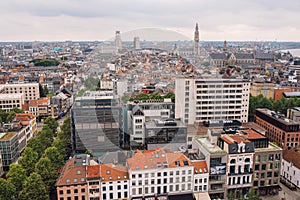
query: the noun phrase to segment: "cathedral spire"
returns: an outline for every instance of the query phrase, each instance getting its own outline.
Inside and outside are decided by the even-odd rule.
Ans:
[[[194,35],[194,55],[197,56],[199,55],[199,32],[198,23],[196,23],[196,25]]]

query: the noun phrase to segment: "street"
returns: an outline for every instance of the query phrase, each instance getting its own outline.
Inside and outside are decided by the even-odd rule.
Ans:
[[[279,191],[279,194],[275,196],[263,196],[262,199],[265,200],[284,200],[282,199],[289,200],[300,200],[300,192],[299,190],[293,191],[292,191],[288,188],[282,184],[280,182],[279,186],[280,185],[282,189],[282,191]]]

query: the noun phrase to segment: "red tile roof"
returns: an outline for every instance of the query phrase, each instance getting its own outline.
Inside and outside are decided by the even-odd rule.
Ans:
[[[290,148],[292,149],[287,149],[283,150],[283,159],[287,161],[288,162],[292,162],[294,166],[296,166],[299,170],[300,168],[300,150],[299,152],[298,148]]]
[[[194,167],[194,173],[197,174],[203,173],[207,173],[209,172],[208,169],[207,164],[205,160],[198,160],[200,161],[196,161],[191,163]]]

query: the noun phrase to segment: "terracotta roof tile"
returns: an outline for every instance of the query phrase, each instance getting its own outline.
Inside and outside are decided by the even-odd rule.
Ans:
[[[191,163],[194,167],[194,173],[197,174],[202,173],[206,173],[210,172],[208,170],[207,164],[205,160],[198,160],[200,161],[195,161]]]

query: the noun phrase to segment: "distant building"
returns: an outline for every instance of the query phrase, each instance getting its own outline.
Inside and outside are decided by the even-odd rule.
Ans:
[[[175,118],[179,118],[186,124],[202,123],[206,121],[233,120],[237,120],[241,122],[247,122],[248,120],[249,99],[250,93],[250,83],[248,80],[236,79],[204,79],[193,77],[181,77],[175,79]]]
[[[199,56],[200,53],[198,52],[200,51],[199,46],[199,34],[198,23],[196,23],[196,25],[194,35],[194,56]]]
[[[134,43],[133,41],[134,45],[134,49],[141,49],[140,42],[140,41],[139,37],[134,37]]]
[[[24,95],[24,99],[27,100],[31,100],[40,98],[39,87],[39,83],[24,83],[22,84],[8,84],[2,85],[4,88],[4,92],[2,92],[8,94],[23,93]]]
[[[114,40],[115,44],[115,47],[117,51],[122,50],[122,43],[120,31],[116,31],[115,38],[115,42]]]
[[[273,99],[274,97],[274,84],[270,82],[253,82],[251,86],[251,90],[250,92],[252,96],[256,96],[263,95],[263,97],[270,99],[270,98]]]

